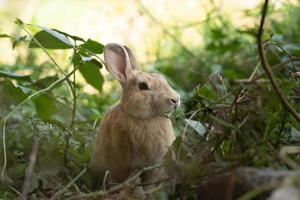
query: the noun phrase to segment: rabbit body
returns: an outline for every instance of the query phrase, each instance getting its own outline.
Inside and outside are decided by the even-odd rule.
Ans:
[[[159,163],[166,154],[174,139],[174,135],[170,119],[163,116],[160,116],[144,120],[138,119],[128,116],[128,114],[123,111],[121,105],[118,104],[108,112],[103,120],[100,128],[100,132],[96,140],[94,155],[94,159],[91,164],[91,168],[96,170],[95,173],[100,173],[106,170],[110,170],[113,178],[118,181],[121,181],[127,178],[134,170]]]
[[[138,68],[132,52],[127,47],[116,44],[108,44],[104,50],[104,55],[106,63],[106,67],[111,73],[121,84],[123,91],[121,101],[109,110],[104,117],[101,123],[91,158],[90,167],[93,173],[97,175],[109,170],[111,174],[112,179],[116,181],[123,181],[135,170],[160,163],[166,155],[175,137],[172,126],[171,120],[164,115],[173,110],[179,106],[180,96],[168,84],[165,78],[159,74],[142,72]]]

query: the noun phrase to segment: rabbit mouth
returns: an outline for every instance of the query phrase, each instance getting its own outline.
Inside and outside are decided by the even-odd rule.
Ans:
[[[170,114],[163,114],[165,115],[162,115],[168,119],[170,119]]]

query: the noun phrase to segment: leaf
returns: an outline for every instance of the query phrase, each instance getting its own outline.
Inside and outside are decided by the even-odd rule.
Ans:
[[[26,36],[21,36],[21,37],[14,39],[13,42],[12,47],[13,49],[22,42],[25,41],[26,41]]]
[[[203,135],[205,134],[206,130],[205,126],[200,122],[198,121],[187,119],[185,119],[185,122],[195,130],[198,134],[202,136]]]
[[[56,76],[48,76],[40,79],[34,82],[34,84],[37,88],[41,89],[45,88],[51,84],[55,81],[58,80],[58,76],[54,75]]]
[[[13,102],[17,104],[24,100],[27,96],[20,87],[16,87],[11,81],[5,80],[7,81],[0,82],[0,85],[3,85],[3,93],[0,95],[4,95],[8,100]]]
[[[300,142],[300,131],[293,127],[291,129],[291,136],[290,140],[296,142]]]
[[[12,37],[6,34],[0,34],[0,38],[9,38]]]
[[[53,29],[53,30],[58,32],[66,36],[71,38],[76,41],[80,41],[84,42],[86,41],[82,38],[77,36],[71,35],[69,34],[56,29]]]
[[[25,23],[23,21],[18,18],[16,18],[15,23],[19,25],[23,25]]]
[[[73,47],[73,45],[69,39],[64,35],[54,30],[48,29],[49,28],[40,27],[44,30],[37,32],[34,36],[34,37],[44,48],[51,49],[68,49]],[[40,46],[32,39],[30,43],[29,48],[40,48]]]
[[[32,82],[31,77],[28,75],[22,75],[10,72],[4,71],[0,71],[0,77],[10,78],[12,79],[19,80],[23,81]]]
[[[103,51],[104,45],[93,40],[89,39],[83,44],[79,46],[95,54],[99,54],[103,53]]]
[[[176,151],[177,153],[182,143],[182,136],[177,136],[172,144],[173,147]]]
[[[208,84],[205,84],[203,85],[199,88],[198,88],[196,92],[197,92],[198,95],[212,100],[216,100],[218,97],[216,93]]]
[[[96,59],[95,60],[94,58],[90,61],[94,64],[100,69],[102,68],[102,64]]]
[[[35,106],[38,117],[42,118],[43,119],[47,119],[51,118],[51,116],[57,112],[57,108],[55,104],[55,99],[49,95],[45,94],[45,95],[38,96],[33,99]]]
[[[104,80],[104,79],[101,73],[100,72],[98,67],[94,63],[90,61],[86,61],[83,65],[79,67],[79,70],[82,75],[86,81],[88,83],[100,92],[102,91],[102,87]]]

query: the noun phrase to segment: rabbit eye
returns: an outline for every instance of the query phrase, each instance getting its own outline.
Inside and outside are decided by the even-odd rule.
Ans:
[[[139,82],[139,86],[138,84],[140,90],[149,90],[149,88],[147,84],[148,83],[142,82],[140,84]]]

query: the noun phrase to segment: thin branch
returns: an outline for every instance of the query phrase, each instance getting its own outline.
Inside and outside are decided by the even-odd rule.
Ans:
[[[72,180],[61,190],[54,194],[50,199],[50,200],[54,200],[56,199],[65,192],[68,188],[74,184],[76,180],[82,176],[87,170],[87,168],[84,169]]]
[[[72,196],[72,197],[66,199],[66,200],[85,199],[89,198],[93,196],[104,196],[117,191],[121,189],[125,186],[129,184],[136,179],[141,176],[141,174],[147,171],[153,170],[164,166],[162,165],[155,165],[153,166],[147,167],[139,171],[135,174],[127,179],[127,180],[122,183],[119,184],[113,187],[108,190],[101,190],[96,192],[88,193],[89,194],[84,193],[76,196]]]
[[[272,67],[273,72],[274,70],[278,70],[282,69],[282,67],[291,62],[300,62],[300,58],[298,57],[292,57],[287,60],[277,64]],[[253,82],[259,79],[267,73],[265,72],[253,78],[250,82]]]
[[[28,101],[34,97],[46,92],[48,92],[55,88],[56,87],[61,83],[68,79],[78,68],[78,67],[73,70],[70,73],[54,82],[46,88],[40,90],[30,95],[20,103],[11,111],[4,117],[2,127],[2,132],[3,148],[4,160],[3,167],[1,173],[1,179],[3,179],[5,171],[6,171],[7,163],[6,141],[6,125],[7,121],[11,116],[14,113],[23,105],[28,102]]]
[[[20,198],[21,200],[25,200],[27,199],[27,195],[29,191],[30,187],[31,179],[33,171],[33,170],[36,160],[38,150],[39,142],[37,138],[35,136],[33,139],[32,150],[29,158],[29,162],[28,167],[26,171],[25,178],[22,189],[22,193]]]
[[[288,101],[286,97],[283,94],[278,84],[275,79],[274,75],[267,61],[264,51],[263,47],[263,43],[262,38],[264,25],[268,7],[269,0],[265,0],[265,2],[262,11],[262,15],[258,33],[257,37],[258,43],[258,49],[261,61],[262,66],[272,85],[273,89],[278,96],[282,102],[282,103],[286,108],[293,116],[296,120],[300,122],[300,116],[297,112]]]
[[[73,104],[72,115],[70,125],[70,127],[73,127],[75,119],[76,111],[76,104],[77,100],[76,91],[76,73],[74,73],[73,76],[73,86],[71,90],[72,92],[73,100]],[[76,54],[76,51],[77,45],[75,40],[74,44],[73,53],[73,58]],[[75,63],[73,63],[73,69],[77,68],[76,67]]]
[[[28,30],[21,24],[20,25],[20,26],[31,38],[44,52],[50,59],[53,63],[59,70],[64,76],[65,74],[65,73],[55,60],[43,46]]]
[[[3,121],[2,128],[2,140],[3,148],[3,152],[4,156],[3,154],[4,160],[3,165],[1,173],[1,180],[3,183],[5,171],[7,166],[7,159],[6,144],[6,121]]]
[[[136,186],[142,186],[155,185],[168,181],[174,178],[175,177],[168,177],[154,182],[148,182],[144,183],[136,184]]]

